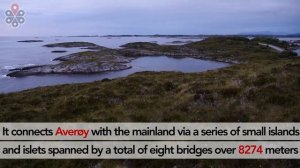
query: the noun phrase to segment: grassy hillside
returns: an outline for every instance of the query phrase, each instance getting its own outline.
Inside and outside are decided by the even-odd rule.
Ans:
[[[178,121],[185,122],[300,122],[300,58],[296,57],[283,58],[277,53],[268,48],[259,45],[255,42],[244,38],[226,38],[222,37],[208,39],[202,42],[191,43],[185,46],[197,50],[201,50],[206,53],[212,58],[218,57],[224,57],[236,60],[243,63],[233,65],[227,68],[208,72],[187,74],[171,72],[145,72],[132,75],[128,77],[112,80],[105,80],[91,83],[66,85],[39,88],[0,96],[0,122],[18,122],[22,121],[29,122],[57,122],[73,121],[96,122],[122,122],[126,121],[133,122],[174,122]],[[78,161],[22,161],[22,167],[39,167],[39,163],[47,167],[94,167],[98,165],[105,167],[189,167],[294,167],[300,166],[297,160],[272,161],[268,160],[208,160],[204,161],[198,160],[130,160]],[[19,164],[18,162],[6,161],[0,161],[0,167]]]
[[[149,72],[132,75],[126,78],[85,84],[66,85],[51,87],[47,87],[0,96],[0,117],[2,122],[13,121],[26,121],[30,122],[37,121],[109,121],[113,122],[120,121],[191,121],[195,122],[214,121],[300,121],[300,116],[298,112],[300,108],[300,61],[297,57],[293,59],[265,61],[263,64],[256,63],[243,65],[234,65],[231,67],[219,70],[202,73],[188,74],[167,72],[155,73]]]

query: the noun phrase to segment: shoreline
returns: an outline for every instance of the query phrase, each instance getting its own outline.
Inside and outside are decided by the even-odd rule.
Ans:
[[[53,59],[53,61],[60,61],[59,63],[51,65],[38,65],[20,68],[12,69],[6,76],[13,77],[21,77],[35,75],[60,74],[92,74],[110,71],[116,71],[130,69],[123,63],[130,63],[134,58],[138,58],[146,56],[165,56],[173,58],[193,58],[203,60],[207,60],[225,63],[234,64],[239,62],[228,59],[215,58],[211,58],[202,53],[198,52],[193,49],[185,48],[186,44],[176,46],[168,45],[159,45],[155,43],[145,42],[137,42],[129,43],[124,45],[119,49],[113,49],[100,46],[92,43],[84,42],[69,42],[65,43],[48,44],[44,47],[64,47],[68,48],[73,47],[82,47],[93,48],[93,50],[80,52],[71,54]]]
[[[120,49],[111,49],[99,46],[100,51],[87,51],[71,54],[64,56],[56,58],[56,60],[64,59],[65,60],[57,64],[61,64],[65,61],[75,60],[81,62],[87,58],[94,57],[96,52],[106,56],[101,58],[110,58],[124,54],[123,58],[130,58],[127,56],[132,54],[132,56],[128,62],[117,60],[121,63],[127,65],[127,67],[123,67],[123,69],[112,69],[99,72],[58,72],[54,73],[50,72],[48,73],[32,72],[31,74],[27,74],[22,76],[34,76],[59,75],[89,75],[100,74],[106,72],[120,71],[132,68],[128,65],[130,65],[132,60],[146,56],[147,57],[156,57],[163,53],[168,53],[164,55],[164,56],[176,59],[185,58],[190,58],[230,64],[229,66],[247,64],[258,61],[261,59],[269,59],[268,57],[264,58],[266,56],[260,57],[262,58],[257,57],[253,60],[252,57],[244,56],[249,54],[248,51],[244,53],[236,54],[227,54],[226,50],[220,49],[215,50],[214,48],[211,53],[211,51],[207,49],[203,49],[206,45],[210,46],[213,41],[213,46],[217,45],[225,39],[223,38],[212,38],[204,41],[196,42],[179,46],[171,46],[171,49],[169,45],[161,45],[145,42],[140,42],[128,43],[129,47],[124,47]],[[242,38],[225,38],[227,39],[241,41],[245,42],[246,45],[251,45],[264,52],[264,55],[274,54],[278,53],[267,47],[262,46],[250,40]],[[177,54],[173,54],[179,49],[185,51],[191,51],[188,56],[184,56]],[[80,83],[82,82],[69,82],[67,83],[59,83],[54,85],[69,84],[73,84]],[[199,47],[202,54],[196,55],[194,51]],[[187,50],[187,45],[193,45],[192,50]],[[86,83],[92,82],[97,80],[87,81],[82,83]],[[25,71],[31,67],[24,67]],[[218,71],[222,69],[224,68],[212,70],[214,71]],[[191,72],[196,74],[199,73],[204,73],[202,72]],[[33,68],[37,67],[41,67],[35,65]],[[35,89],[33,87],[27,89]],[[22,71],[14,71],[17,72],[24,72]],[[155,56],[152,54],[159,54]],[[41,87],[47,86],[46,84]],[[205,74],[208,71],[204,71]],[[189,73],[183,73],[186,74],[191,74]],[[53,84],[48,85],[53,86]],[[22,77],[21,73],[20,77]]]

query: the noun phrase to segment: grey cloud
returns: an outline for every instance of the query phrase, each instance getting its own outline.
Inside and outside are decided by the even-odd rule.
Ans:
[[[54,0],[50,1],[30,0],[19,0],[18,2],[27,13],[26,18],[27,22],[25,26],[20,27],[21,30],[13,30],[0,23],[1,30],[0,35],[18,35],[21,33],[28,35],[65,35],[88,34],[227,34],[254,31],[268,31],[293,33],[298,31],[300,27],[300,1],[296,0],[251,0],[247,1],[241,0],[146,0],[87,0],[78,0],[74,1],[68,0]],[[10,5],[11,1],[0,1],[0,6],[2,11]]]

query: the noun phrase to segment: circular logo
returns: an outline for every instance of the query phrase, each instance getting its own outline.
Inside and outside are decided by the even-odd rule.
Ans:
[[[6,16],[5,20],[7,24],[9,24],[14,28],[16,28],[21,24],[25,23],[25,17],[24,19],[25,11],[21,10],[20,9],[19,5],[17,4],[12,4],[10,9],[5,11],[5,16]]]

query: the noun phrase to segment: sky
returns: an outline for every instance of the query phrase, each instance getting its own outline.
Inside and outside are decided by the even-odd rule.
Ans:
[[[12,0],[0,0],[0,36],[37,36],[94,35],[105,35],[138,34],[143,35],[158,34],[233,34],[257,32],[296,33],[300,33],[300,0]],[[25,11],[25,23],[15,28],[5,22],[5,11],[8,10],[13,3],[19,4],[20,8]]]

